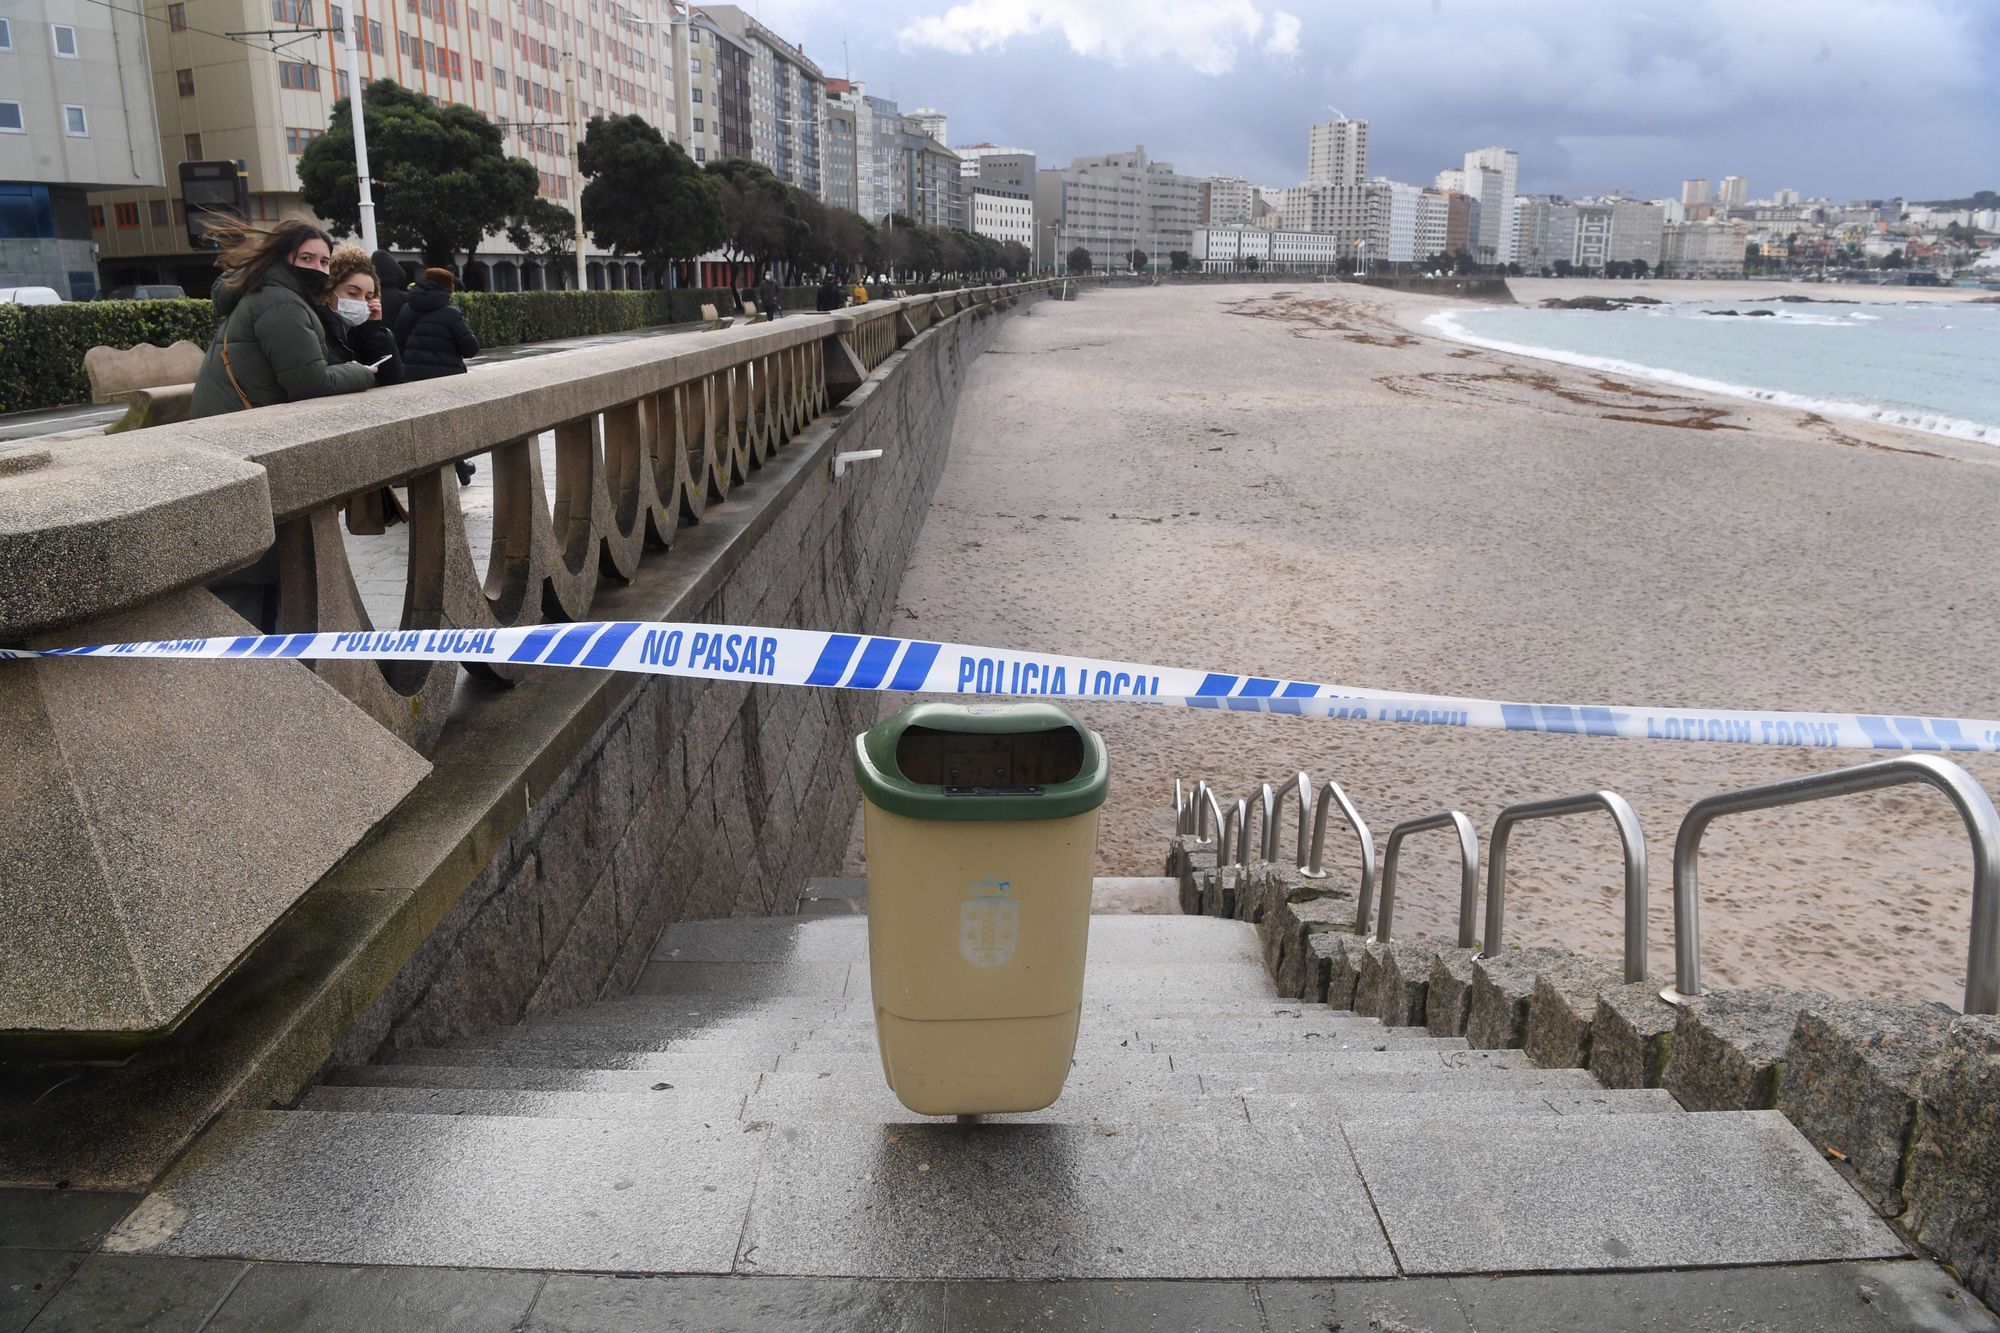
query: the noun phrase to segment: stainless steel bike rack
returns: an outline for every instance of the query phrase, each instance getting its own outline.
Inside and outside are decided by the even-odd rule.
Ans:
[[[1281,785],[1277,791],[1277,812],[1269,831],[1265,845],[1265,860],[1275,862],[1277,858],[1279,828],[1287,796],[1297,795],[1296,865],[1301,874],[1306,872],[1309,838],[1308,831],[1309,813],[1312,802],[1312,787],[1307,774],[1300,770],[1292,780]]]
[[[1308,863],[1301,873],[1312,878],[1324,878],[1323,857],[1329,809],[1337,807],[1357,838],[1361,856],[1361,874],[1357,894],[1356,930],[1365,934],[1373,901],[1376,864],[1371,834],[1367,825],[1337,782],[1329,780],[1321,790],[1316,807],[1313,836]]]
[[[1719,816],[1800,803],[1910,783],[1933,785],[1950,799],[1964,823],[1973,847],[1972,918],[1964,1008],[1966,1014],[2000,1013],[2000,895],[2000,818],[1988,793],[1963,767],[1932,755],[1903,756],[1710,796],[1690,806],[1676,838],[1674,865],[1675,983],[1661,992],[1668,1002],[1679,1003],[1701,995],[1697,876],[1701,840],[1709,824]]]
[[[1521,803],[1505,808],[1496,819],[1489,840],[1486,904],[1482,956],[1494,957],[1503,942],[1507,848],[1514,825],[1524,821],[1564,817],[1602,809],[1612,815],[1621,839],[1624,861],[1624,980],[1629,983],[1645,981],[1647,961],[1647,863],[1644,837],[1637,818],[1628,802],[1615,792],[1603,790],[1585,795]]]
[[[1385,848],[1382,875],[1381,899],[1377,929],[1373,938],[1382,943],[1390,942],[1397,867],[1401,843],[1410,834],[1437,829],[1452,828],[1456,830],[1461,858],[1461,881],[1458,948],[1472,948],[1474,943],[1473,921],[1477,911],[1479,850],[1476,830],[1469,818],[1461,812],[1454,810],[1400,823],[1391,829]]]

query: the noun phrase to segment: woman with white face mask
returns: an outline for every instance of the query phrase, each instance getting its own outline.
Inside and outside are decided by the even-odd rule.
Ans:
[[[325,288],[315,304],[326,336],[330,364],[349,361],[370,365],[387,358],[376,372],[376,385],[400,384],[406,378],[394,336],[383,320],[376,273],[368,252],[355,245],[343,245],[332,252]]]
[[[376,371],[376,385],[402,383],[406,377],[394,336],[382,319],[377,275],[368,253],[357,246],[344,245],[333,251],[324,290],[314,305],[325,333],[329,363],[357,362],[366,366],[381,362]],[[385,487],[350,498],[346,512],[348,529],[358,535],[375,535],[408,517],[406,508],[394,488]]]

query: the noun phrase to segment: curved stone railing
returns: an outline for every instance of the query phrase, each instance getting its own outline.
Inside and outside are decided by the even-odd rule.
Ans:
[[[960,311],[991,312],[1049,284],[1021,283],[883,301],[830,317],[798,316],[708,335],[638,340],[484,368],[477,374],[161,427],[133,441],[152,485],[102,484],[123,442],[52,445],[59,458],[27,459],[0,511],[0,643],[43,642],[52,631],[100,619],[252,562],[276,539],[277,632],[450,628],[473,630],[585,618],[600,587],[634,578],[646,553],[669,549],[682,522],[694,522],[912,337]],[[459,664],[319,662],[316,672],[414,751],[431,753],[447,725]],[[350,499],[389,484],[408,486],[411,528],[403,616],[396,627],[372,625],[349,566],[340,517]],[[495,532],[484,570],[475,566],[451,464],[491,453]],[[546,476],[535,440],[546,431],[555,434],[555,476]],[[254,470],[228,468],[230,458],[262,470],[268,502],[257,501]],[[196,484],[179,490],[165,483],[182,471]],[[480,673],[504,678],[508,670],[480,665]]]
[[[950,374],[926,377],[925,437],[902,444],[933,459],[941,391],[955,393],[961,335],[1053,284],[1022,283],[882,301],[832,315],[798,315],[722,331],[637,339],[482,367],[471,374],[120,434],[52,437],[0,453],[0,645],[29,646],[249,633],[240,609],[284,632],[490,628],[583,619],[604,599],[670,588],[692,619],[722,578],[718,541],[742,561],[796,492],[823,506],[826,488],[802,481],[790,444],[913,424],[876,403],[906,401],[896,355],[916,342]],[[520,728],[506,690],[460,690],[462,664],[121,662],[52,659],[0,669],[0,751],[12,776],[0,813],[0,1043],[13,1050],[122,1051],[171,1027],[331,868],[347,867],[446,753],[452,769],[421,807],[453,812],[435,829],[405,810],[397,818],[458,858],[440,867],[407,856],[394,874],[435,877],[443,904],[490,864],[564,768],[501,771],[491,727]],[[408,488],[409,526],[399,625],[373,625],[350,563],[342,511],[388,484]],[[452,464],[477,455],[493,481],[493,540],[477,564]],[[510,783],[518,792],[508,820],[468,821]],[[754,517],[732,497],[766,472],[789,479],[760,493]],[[878,479],[835,492],[861,496],[911,466],[883,461]],[[504,686],[509,669],[478,666],[474,672]],[[597,714],[573,713],[585,741]]]

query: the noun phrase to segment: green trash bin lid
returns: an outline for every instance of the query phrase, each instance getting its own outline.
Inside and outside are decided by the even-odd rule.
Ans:
[[[882,809],[916,819],[972,821],[1046,820],[1067,817],[1099,808],[1108,793],[1108,754],[1100,736],[1078,722],[1067,709],[1052,703],[958,704],[926,702],[911,705],[855,739],[855,772],[865,798]]]

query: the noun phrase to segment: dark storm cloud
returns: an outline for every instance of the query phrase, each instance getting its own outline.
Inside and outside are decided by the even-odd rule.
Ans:
[[[932,104],[950,113],[952,139],[1029,146],[1050,163],[1141,143],[1188,173],[1231,172],[1268,185],[1291,184],[1303,175],[1306,125],[1341,111],[1371,120],[1371,172],[1423,183],[1472,148],[1497,142],[1520,150],[1523,191],[1675,193],[1683,176],[1746,175],[1754,195],[1787,185],[1809,194],[1939,196],[1992,187],[2000,150],[2000,93],[1985,72],[2000,66],[2000,7],[1975,0],[1630,0],[1358,0],[1354,3],[1248,0],[911,0],[832,5],[823,0],[776,0],[763,6],[764,20],[799,38],[831,75],[847,70],[907,109]]]

